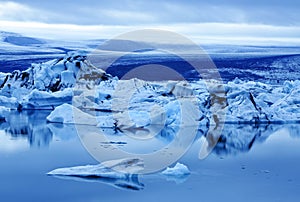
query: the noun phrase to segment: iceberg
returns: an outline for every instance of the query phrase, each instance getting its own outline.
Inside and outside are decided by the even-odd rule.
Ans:
[[[179,163],[175,163],[177,164],[173,167],[168,167],[163,171],[161,173],[166,179],[168,181],[173,181],[177,184],[180,184],[186,181],[188,178],[191,172],[190,171],[186,165]]]
[[[299,122],[300,118],[299,96],[300,82],[298,81],[287,81],[282,85],[274,85],[251,81],[242,81],[237,79],[224,85],[226,93],[226,99],[227,103],[226,110],[227,110],[225,123],[254,123],[258,124],[263,123],[278,123]]]
[[[100,164],[94,165],[78,166],[66,168],[59,168],[54,170],[47,173],[47,175],[66,178],[68,179],[90,181],[96,181],[101,182],[112,185],[118,188],[137,190],[143,189],[144,185],[139,182],[137,174],[135,174],[143,169],[143,161],[139,159],[120,159],[118,160],[113,160],[104,162]]]
[[[23,71],[16,70],[11,73],[0,73],[0,106],[6,106],[12,109],[52,109],[55,107],[64,103],[71,103],[72,99],[72,90],[77,80],[85,79],[86,83],[99,83],[102,79],[106,79],[110,76],[103,71],[95,67],[86,60],[86,52],[80,51],[72,51],[67,53],[65,57],[48,61],[48,62],[37,64],[32,63],[31,67]]]
[[[163,175],[175,177],[180,178],[183,176],[190,175],[191,173],[187,166],[178,162],[177,162],[175,166],[173,167],[168,167],[163,171],[162,172]]]
[[[86,113],[85,113],[69,104],[63,104],[55,108],[46,119],[47,119],[48,122],[57,123],[64,123],[68,124],[75,123],[74,115],[76,112],[76,115],[80,121],[79,123],[81,124],[92,125],[96,125],[96,121],[94,117]]]
[[[46,174],[51,175],[56,175],[71,176],[92,177],[116,178],[127,178],[128,176],[129,175],[134,174],[142,170],[143,170],[143,161],[139,159],[135,159],[128,158],[124,159],[120,159],[116,160],[106,161],[100,164],[94,165],[79,166],[67,168],[58,168]]]
[[[116,127],[122,130],[130,130],[134,128],[143,128],[155,125],[176,126],[176,125],[187,126],[194,124],[195,119],[201,125],[224,123],[252,123],[256,124],[265,123],[277,123],[300,122],[300,81],[287,81],[279,85],[275,85],[251,81],[244,81],[237,79],[223,84],[225,91],[223,97],[219,95],[218,86],[213,92],[208,90],[207,84],[213,85],[215,81],[196,80],[191,82],[177,81],[145,81],[137,79],[121,80],[108,74],[92,65],[87,59],[86,52],[80,51],[68,52],[64,57],[39,64],[34,64],[23,72],[17,70],[11,73],[0,73],[0,106],[10,109],[16,109],[20,110],[31,109],[37,110],[44,109],[54,110],[47,120],[51,122],[87,124],[97,125],[101,127]],[[191,102],[194,107],[182,109],[182,103]],[[191,115],[191,119],[182,121],[181,116]],[[224,114],[227,116],[225,120],[218,118]],[[72,107],[64,104],[72,105]]]
[[[70,89],[64,89],[64,90],[51,93],[52,92],[40,91],[36,89],[35,89],[20,102],[19,101],[20,104],[19,109],[47,109],[52,110],[56,107],[61,105],[63,103],[71,103],[72,101],[73,93],[72,89],[68,88]]]

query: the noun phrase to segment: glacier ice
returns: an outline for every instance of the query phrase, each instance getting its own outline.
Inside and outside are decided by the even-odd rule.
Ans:
[[[191,173],[187,166],[178,162],[177,162],[175,166],[173,167],[168,167],[163,171],[162,172],[163,175],[172,176],[180,177],[182,176],[189,175]]]
[[[46,174],[51,176],[62,177],[68,179],[76,180],[91,181],[100,182],[112,185],[118,188],[138,190],[143,189],[144,185],[139,182],[138,179],[137,173],[143,169],[143,161],[139,159],[125,158],[127,159],[121,159],[102,162],[101,164],[70,167],[64,168],[59,168],[49,172]]]
[[[92,116],[88,114],[83,112],[75,107],[71,106],[73,105],[67,104],[66,103],[54,108],[56,109],[52,111],[48,117],[47,115],[47,121],[55,123],[67,123],[65,124],[75,123],[74,114],[76,114],[76,118],[77,116],[79,121],[80,119],[80,124],[92,125],[96,125],[96,119]]]
[[[66,54],[64,58],[55,59],[41,64],[32,64],[31,67],[24,71],[15,70],[11,73],[0,73],[0,95],[1,97],[0,106],[6,106],[13,109],[21,108],[40,109],[50,109],[64,103],[70,103],[72,99],[72,88],[77,80],[84,79],[86,83],[97,83],[104,78],[108,77],[105,72],[95,67],[86,60],[86,53],[82,51],[74,51]],[[9,99],[13,99],[17,97],[17,101],[9,101]],[[8,97],[6,99],[2,97]]]
[[[8,97],[0,95],[0,106],[3,107],[10,109],[17,109],[19,105],[17,99],[18,98],[12,97]]]
[[[143,170],[143,161],[139,159],[126,158],[124,159],[120,159],[102,162],[101,164],[94,165],[78,166],[66,168],[59,168],[47,173],[48,175],[79,176],[86,177],[93,176],[111,178],[126,178],[129,176],[128,175],[137,173],[142,170]]]
[[[186,181],[190,175],[191,173],[187,166],[183,164],[177,162],[175,166],[173,167],[168,167],[163,171],[161,173],[167,181],[173,181],[177,184],[180,184]]]
[[[197,106],[200,112],[187,111],[198,120],[200,125],[204,125],[218,121],[211,111],[216,106],[220,113],[226,113],[225,123],[257,123],[300,122],[300,81],[287,81],[279,85],[273,85],[260,82],[235,80],[224,84],[225,93],[224,102],[220,104],[217,90],[209,93],[206,81],[200,80],[188,83],[181,81],[150,82],[137,79],[121,80],[106,73],[102,70],[95,67],[87,60],[86,52],[80,51],[68,52],[65,57],[34,65],[22,72],[17,70],[11,73],[0,73],[0,106],[10,109],[46,109],[55,110],[48,117],[48,122],[76,123],[97,125],[101,127],[117,127],[123,130],[146,127],[152,124],[159,124],[168,126],[183,125],[189,125],[190,121],[182,122],[181,118],[186,112],[181,109],[181,102],[187,102],[195,98],[192,102]],[[74,121],[74,109],[76,117]]]

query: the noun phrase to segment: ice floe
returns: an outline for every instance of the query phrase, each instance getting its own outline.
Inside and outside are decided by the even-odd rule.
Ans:
[[[79,166],[64,168],[59,168],[54,170],[47,173],[48,175],[60,177],[68,177],[67,179],[90,181],[96,181],[111,184],[116,187],[120,188],[127,189],[139,190],[143,188],[143,184],[138,181],[138,177],[136,173],[137,173],[143,169],[143,161],[139,159],[121,159],[117,160],[113,160],[104,162],[100,164],[94,165]]]

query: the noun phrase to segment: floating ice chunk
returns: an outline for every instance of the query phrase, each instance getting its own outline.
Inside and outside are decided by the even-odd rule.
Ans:
[[[175,163],[177,164],[173,167],[169,167],[165,169],[162,173],[163,175],[170,176],[183,177],[181,176],[189,175],[191,173],[187,166],[183,164],[179,163]]]
[[[190,85],[186,82],[179,82],[169,81],[166,86],[170,93],[176,96],[177,97],[190,97],[194,95],[194,91]]]
[[[102,164],[92,165],[80,166],[65,168],[58,168],[46,174],[49,175],[77,180],[102,182],[108,184],[112,185],[118,188],[138,190],[143,189],[144,185],[139,182],[138,179],[137,173],[143,169],[143,160],[138,159],[127,158],[129,159],[122,159],[103,162]]]
[[[116,160],[106,161],[100,164],[94,165],[79,166],[64,168],[58,168],[46,174],[50,175],[73,176],[90,177],[94,177],[117,178],[127,178],[129,174],[130,175],[132,174],[136,174],[144,169],[144,164],[142,160],[141,159],[133,158],[127,158],[123,159],[120,159]]]
[[[132,109],[129,113],[129,115],[131,119],[135,124],[136,127],[142,127],[147,126],[151,124],[151,117],[149,117],[149,113],[145,111],[133,110]]]
[[[71,103],[73,94],[72,89],[69,88],[62,91],[55,92],[53,93],[44,91],[40,91],[36,89],[32,91],[29,95],[25,97],[21,104],[23,109],[52,109],[57,106],[61,105],[63,103]]]
[[[28,96],[28,100],[34,100],[45,99],[58,98],[62,99],[65,98],[72,98],[72,89],[65,89],[65,90],[52,93],[51,92],[41,91],[34,89]]]
[[[228,122],[254,122],[258,119],[259,119],[260,115],[259,111],[257,109],[256,104],[252,98],[251,100],[252,95],[248,92],[243,90],[244,91],[235,91],[232,93],[228,93],[227,95],[228,109],[228,116],[226,117]]]
[[[116,126],[116,121],[112,115],[102,115],[104,116],[99,116],[95,117],[97,118],[97,127],[106,128],[115,128]]]
[[[96,118],[88,114],[69,104],[63,104],[55,108],[55,110],[51,112],[49,116],[47,117],[47,121],[57,123],[69,123],[67,124],[74,123],[92,125],[97,125]],[[74,117],[75,115],[75,119]]]
[[[95,165],[91,165],[79,166],[64,168],[59,168],[47,173],[48,175],[67,176],[71,176],[90,177],[95,177],[114,178],[126,178],[126,175],[122,173],[115,172],[115,171],[109,168],[102,165],[102,164],[99,164]]]
[[[99,69],[95,67],[90,63],[86,59],[86,53],[78,51],[69,52],[65,57],[49,61],[44,63],[38,64],[32,64],[31,67],[24,71],[15,70],[11,73],[3,74],[5,73],[0,73],[0,94],[8,97],[12,96],[19,95],[20,88],[26,88],[29,92],[35,89],[39,91],[43,91],[54,92],[64,90],[64,89],[74,87],[76,80],[84,79],[84,86],[89,82],[95,84],[97,84],[105,78],[106,79],[110,78],[110,75],[107,75],[104,71]]]
[[[173,167],[171,168],[169,167],[162,172],[161,174],[165,177],[167,181],[173,181],[177,184],[178,184],[182,183],[186,181],[190,174],[190,172],[188,168],[184,164],[178,163]]]
[[[31,92],[31,90],[24,88],[19,88],[18,90],[14,90],[12,93],[12,97],[17,98],[18,101],[21,101],[26,99],[27,97]]]
[[[19,105],[19,104],[16,98],[15,97],[11,97],[1,96],[0,94],[0,106],[1,106],[12,109],[17,109]]]

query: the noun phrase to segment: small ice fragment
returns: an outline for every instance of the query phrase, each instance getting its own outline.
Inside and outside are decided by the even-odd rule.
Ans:
[[[172,176],[176,176],[181,177],[179,176],[189,175],[191,173],[187,166],[183,164],[179,163],[178,163],[173,167],[167,167],[162,173],[163,175]]]

